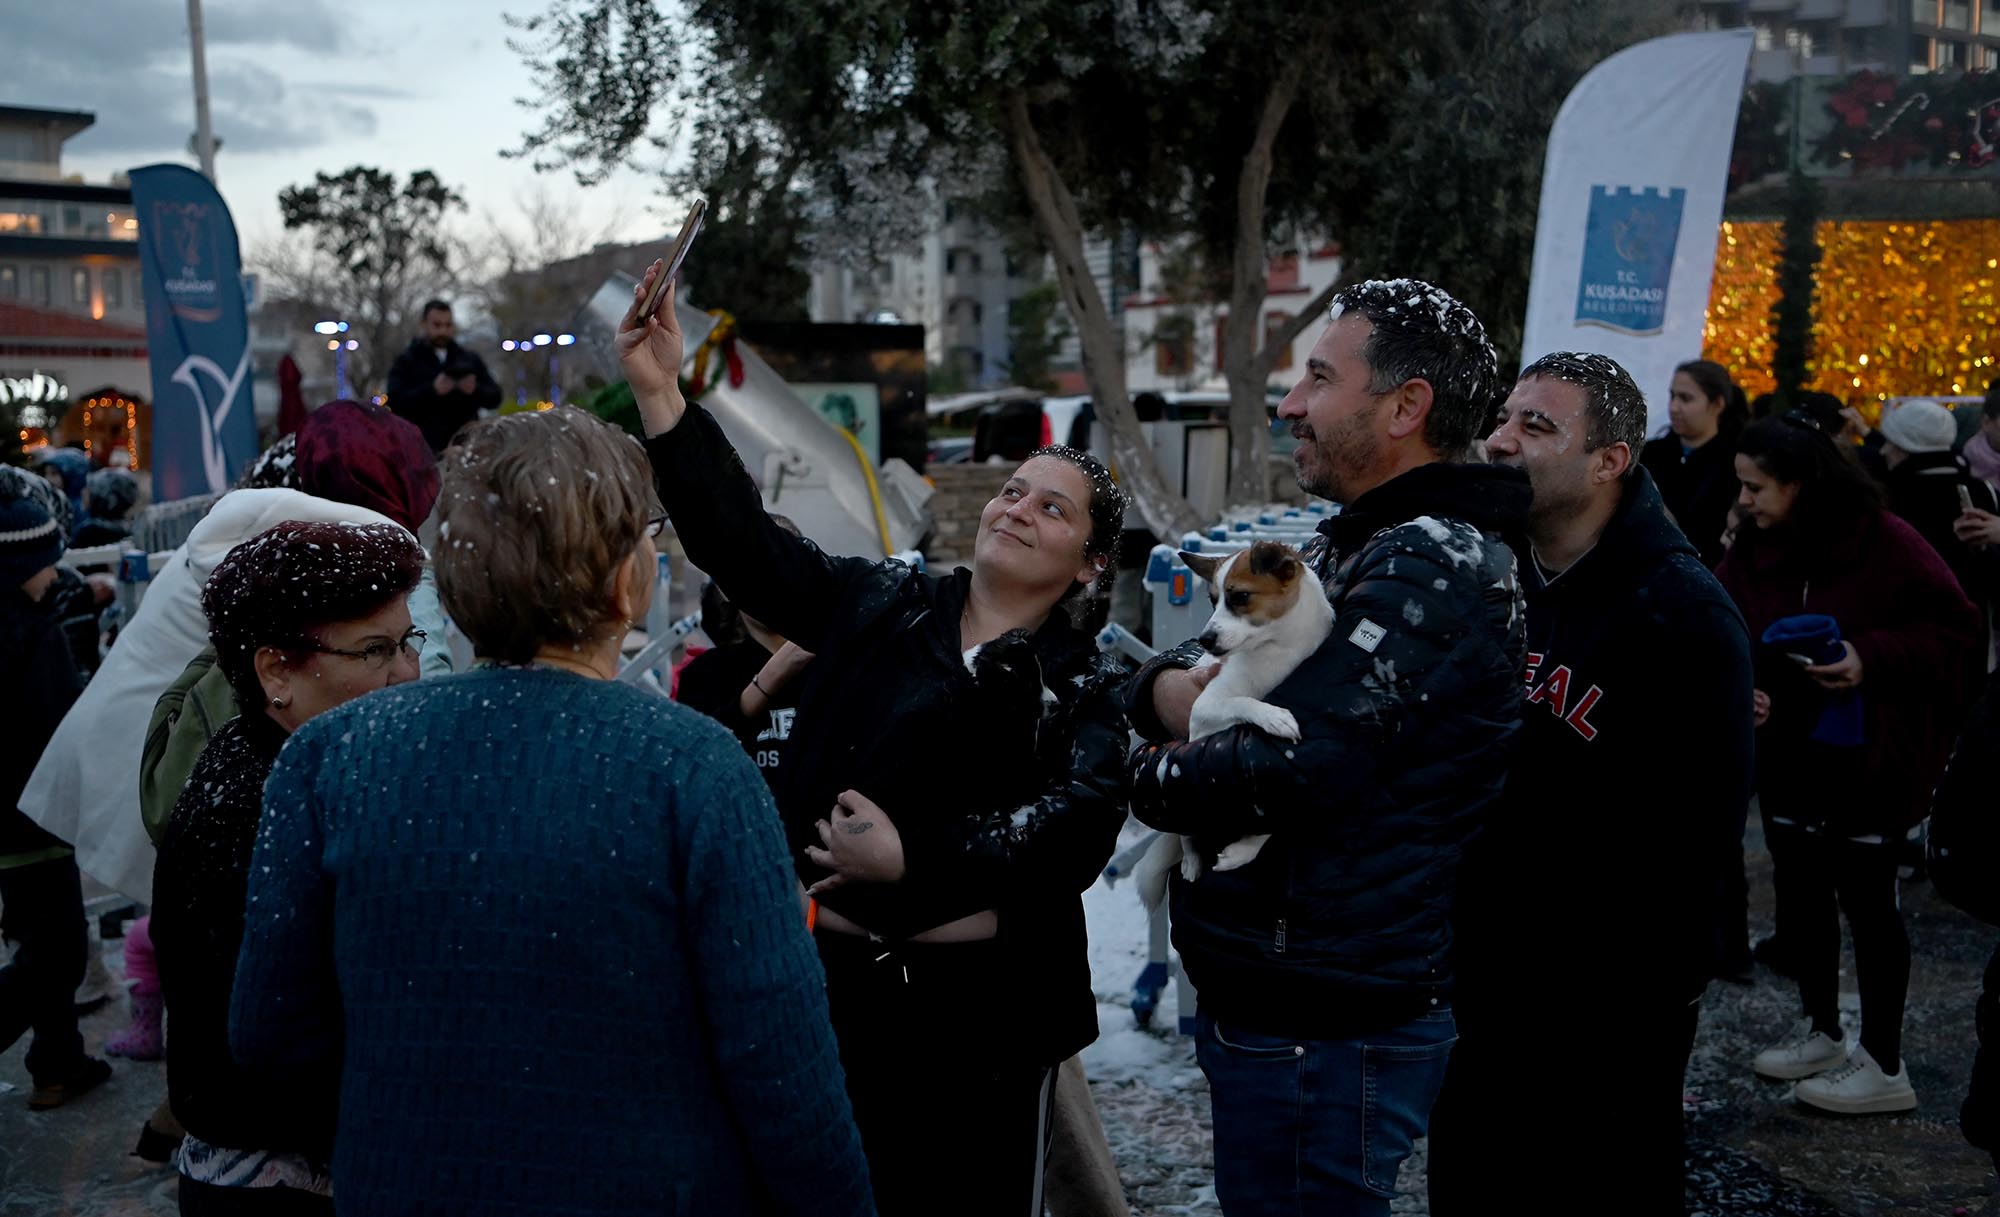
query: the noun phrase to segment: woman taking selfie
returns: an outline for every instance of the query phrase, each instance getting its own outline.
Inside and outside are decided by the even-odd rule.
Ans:
[[[982,513],[971,568],[931,577],[894,562],[831,557],[772,523],[746,470],[713,417],[678,391],[683,345],[670,293],[656,316],[641,318],[640,302],[660,272],[657,263],[640,286],[618,337],[621,359],[641,412],[660,496],[688,555],[742,611],[816,656],[798,679],[797,717],[775,791],[801,880],[820,901],[811,911],[849,1086],[882,1213],[1038,1214],[1052,1068],[1096,1037],[1080,896],[1109,857],[1124,817],[1126,725],[1114,695],[1122,674],[1066,611],[1112,569],[1124,501],[1099,462],[1071,449],[1046,449],[1024,461]],[[962,654],[983,644],[1020,649],[1024,635],[1039,673],[1022,698],[997,709]]]
[[[1734,456],[1742,509],[1749,518],[1717,574],[1743,612],[1756,646],[1757,786],[1774,868],[1777,934],[1800,990],[1802,1015],[1787,1034],[1755,1058],[1753,1069],[1769,1078],[1795,1080],[1799,1102],[1850,1115],[1907,1110],[1917,1105],[1900,1050],[1911,951],[1898,903],[1897,870],[1908,833],[1923,817],[1969,694],[1963,675],[1979,638],[1977,616],[1942,560],[1907,523],[1883,509],[1876,485],[1809,418],[1791,414],[1754,423],[1743,431]],[[1854,940],[1861,1010],[1859,1045],[1849,1053],[1837,1010],[1842,912]]]

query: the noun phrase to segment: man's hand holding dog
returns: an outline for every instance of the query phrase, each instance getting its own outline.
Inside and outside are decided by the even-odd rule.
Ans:
[[[1192,669],[1163,671],[1153,681],[1152,689],[1153,709],[1161,724],[1175,739],[1185,739],[1189,728],[1192,706],[1202,690],[1221,672],[1222,664],[1216,663]]]

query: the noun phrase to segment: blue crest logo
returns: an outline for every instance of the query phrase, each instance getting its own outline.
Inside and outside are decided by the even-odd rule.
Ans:
[[[1668,191],[1592,186],[1575,319],[1577,323],[1597,324],[1637,336],[1661,332],[1686,192],[1679,188]]]
[[[150,234],[165,277],[161,284],[174,315],[188,321],[211,322],[222,316],[221,281],[217,257],[218,243],[213,232],[213,209],[206,204],[176,201],[154,202]]]

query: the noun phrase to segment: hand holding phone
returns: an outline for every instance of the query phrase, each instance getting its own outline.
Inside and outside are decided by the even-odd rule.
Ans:
[[[706,207],[705,200],[698,198],[692,206],[663,269],[641,307],[638,316],[641,320],[652,317],[657,312],[669,285],[677,279],[678,272],[704,220]]]

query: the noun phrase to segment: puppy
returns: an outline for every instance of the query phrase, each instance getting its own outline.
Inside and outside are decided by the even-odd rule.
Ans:
[[[1273,541],[1260,541],[1226,558],[1185,552],[1180,557],[1207,582],[1215,609],[1198,640],[1206,653],[1198,667],[1222,663],[1221,671],[1196,698],[1190,715],[1189,739],[1196,739],[1237,724],[1249,724],[1277,738],[1295,743],[1300,734],[1293,713],[1261,700],[1321,645],[1332,629],[1333,613],[1319,582],[1293,549]],[[1135,879],[1148,910],[1157,908],[1166,891],[1168,870],[1178,861],[1184,878],[1192,883],[1202,873],[1201,853],[1192,838],[1163,832],[1135,870]],[[1253,860],[1270,836],[1262,833],[1237,840],[1219,851],[1216,870],[1232,870]]]

